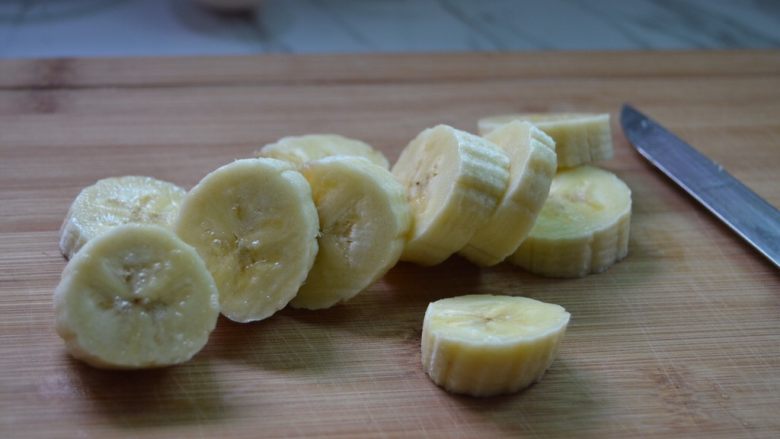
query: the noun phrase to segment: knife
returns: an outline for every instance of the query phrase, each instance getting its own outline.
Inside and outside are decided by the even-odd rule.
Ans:
[[[773,263],[776,268],[780,268],[780,211],[774,207],[726,171],[723,167],[692,147],[651,119],[628,104],[624,104],[621,114],[621,125],[626,136],[639,153],[686,191]]]

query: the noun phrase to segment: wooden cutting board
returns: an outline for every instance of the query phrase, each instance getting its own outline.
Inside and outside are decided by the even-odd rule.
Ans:
[[[621,104],[628,100],[709,155],[775,205],[780,205],[780,52],[738,52],[477,54],[364,56],[275,56],[224,58],[3,61],[0,65],[0,437],[255,437],[300,436],[363,437],[633,436],[774,437],[780,435],[780,273],[639,157],[625,139],[615,120]],[[401,263],[382,280],[347,304],[319,312],[284,310],[266,321],[244,325],[221,319],[207,347],[188,364],[163,370],[113,373],[93,369],[69,358],[53,329],[52,294],[65,263],[57,248],[59,225],[77,191],[103,177],[130,174],[149,175],[190,187],[209,171],[283,135],[330,131],[366,140],[395,160],[405,144],[423,128],[442,122],[473,131],[480,116],[513,111],[591,111],[612,113],[616,157],[602,166],[617,173],[633,190],[634,210],[629,258],[602,274],[576,280],[553,280],[533,276],[509,265],[481,270],[456,257],[432,269]],[[518,294],[562,305],[574,316],[559,356],[542,382],[515,396],[485,399],[451,396],[433,385],[421,370],[419,348],[422,316],[429,301],[468,293]]]

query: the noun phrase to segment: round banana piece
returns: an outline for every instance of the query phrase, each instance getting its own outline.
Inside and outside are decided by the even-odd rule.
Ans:
[[[530,231],[547,197],[550,185],[556,169],[556,161],[555,144],[551,138],[528,122],[513,121],[498,128],[487,135],[486,139],[498,145],[510,158],[510,175],[508,187],[495,211],[488,221],[479,229],[464,248],[459,251],[460,255],[480,266],[491,266],[499,263],[515,252]]]
[[[421,342],[423,368],[433,382],[451,392],[483,397],[516,392],[540,380],[554,359],[571,315],[560,306],[522,297],[486,295],[467,295],[437,301],[429,304],[424,318]]]
[[[59,247],[63,255],[69,259],[89,240],[115,226],[128,223],[155,224],[170,228],[177,214],[181,200],[186,194],[185,190],[171,183],[144,176],[126,176],[102,179],[81,191],[72,204],[61,227]]]
[[[320,222],[319,249],[313,266],[305,282],[290,305],[296,308],[317,309],[326,308],[352,298],[382,276],[396,264],[403,249],[411,224],[411,216],[403,188],[387,170],[363,158],[343,156],[326,158],[308,162],[301,171],[310,183]]]
[[[627,185],[612,173],[592,166],[584,166],[560,171],[553,180],[548,198],[528,237],[519,248],[508,260],[513,263],[533,273],[551,277],[581,277],[591,273],[602,272],[627,255],[631,209],[631,192]]]
[[[509,179],[509,158],[500,148],[491,142],[466,132],[444,125],[440,125],[423,131],[404,149],[391,172],[405,188],[413,216],[412,232],[400,259],[424,265],[434,265],[443,261],[466,245],[479,228],[483,226],[494,212],[507,186]]]
[[[227,318],[239,322],[247,322],[265,319],[286,305],[295,295],[313,264],[317,251],[318,218],[308,182],[290,163],[268,158],[239,160],[221,167],[204,177],[184,198],[175,227],[176,232],[183,240],[196,248],[213,276],[219,290],[221,311]]]
[[[389,169],[389,162],[383,154],[368,144],[359,140],[347,138],[336,134],[309,134],[309,135],[285,137],[271,144],[266,145],[254,154],[258,157],[268,157],[290,162],[299,167],[303,166],[306,162],[332,156],[353,156],[362,157],[385,169]]]
[[[573,167],[601,160],[607,160],[613,157],[613,147],[609,114],[565,113],[553,113],[549,114],[513,114],[494,116],[481,119],[478,123],[480,135],[485,135],[506,123],[517,120],[530,122],[550,136],[555,141],[558,167]]]
[[[54,295],[57,331],[71,355],[95,367],[129,369],[167,366],[187,361],[205,345],[219,315],[218,295],[216,286],[204,263],[193,248],[187,245],[167,229],[154,225],[127,224],[115,227],[91,240],[68,262]]]

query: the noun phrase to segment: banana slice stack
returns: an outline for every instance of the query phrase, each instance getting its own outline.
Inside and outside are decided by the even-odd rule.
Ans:
[[[106,178],[83,190],[72,204],[61,229],[60,249],[69,260],[55,293],[57,329],[71,355],[99,368],[144,368],[178,364],[191,358],[205,345],[220,313],[237,323],[264,320],[286,306],[313,310],[327,308],[357,296],[401,260],[427,266],[439,263],[456,253],[481,266],[492,266],[505,260],[543,276],[576,277],[603,271],[627,255],[631,204],[631,191],[616,175],[586,164],[612,155],[608,115],[559,115],[507,115],[480,120],[481,137],[442,124],[423,131],[410,142],[391,169],[384,155],[364,142],[327,133],[283,138],[260,149],[252,159],[236,160],[209,173],[188,192],[174,184],[147,177]],[[425,314],[421,346],[423,367],[434,382],[452,392],[481,396],[515,392],[539,380],[553,360],[570,318],[562,307],[522,297],[471,295],[432,302]]]
[[[238,160],[208,174],[188,192],[170,183],[147,177],[130,176],[104,179],[85,189],[75,199],[61,228],[60,251],[70,259],[54,297],[58,332],[65,341],[67,350],[75,357],[99,368],[140,368],[166,366],[188,360],[204,346],[220,312],[232,321],[247,322],[265,319],[287,305],[310,309],[325,308],[354,297],[395,265],[403,251],[412,219],[402,186],[393,177],[382,154],[363,142],[334,135],[312,135],[286,138],[261,149],[261,158]]]

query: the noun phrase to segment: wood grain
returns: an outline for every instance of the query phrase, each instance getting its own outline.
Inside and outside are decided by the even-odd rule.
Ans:
[[[647,164],[631,149],[614,121],[616,159],[602,164],[625,180],[633,190],[634,210],[629,257],[606,273],[577,280],[551,280],[532,276],[508,265],[480,270],[457,257],[432,269],[401,263],[382,280],[346,305],[320,312],[284,311],[263,322],[243,326],[222,319],[205,350],[188,364],[163,370],[126,373],[96,371],[69,358],[53,329],[52,293],[65,262],[57,250],[58,228],[70,202],[81,188],[104,176],[144,173],[190,187],[212,169],[283,135],[329,131],[370,141],[393,159],[420,129],[441,122],[473,131],[480,116],[509,111],[595,111],[615,113],[628,100],[719,162],[775,205],[780,205],[780,52],[765,52],[579,53],[421,55],[3,61],[0,73],[0,437],[276,437],[280,436],[383,437],[611,436],[682,437],[777,437],[780,433],[780,274]],[[515,396],[484,400],[452,396],[431,384],[420,368],[419,339],[424,308],[438,298],[474,292],[520,294],[563,305],[574,317],[559,356],[542,382]]]

